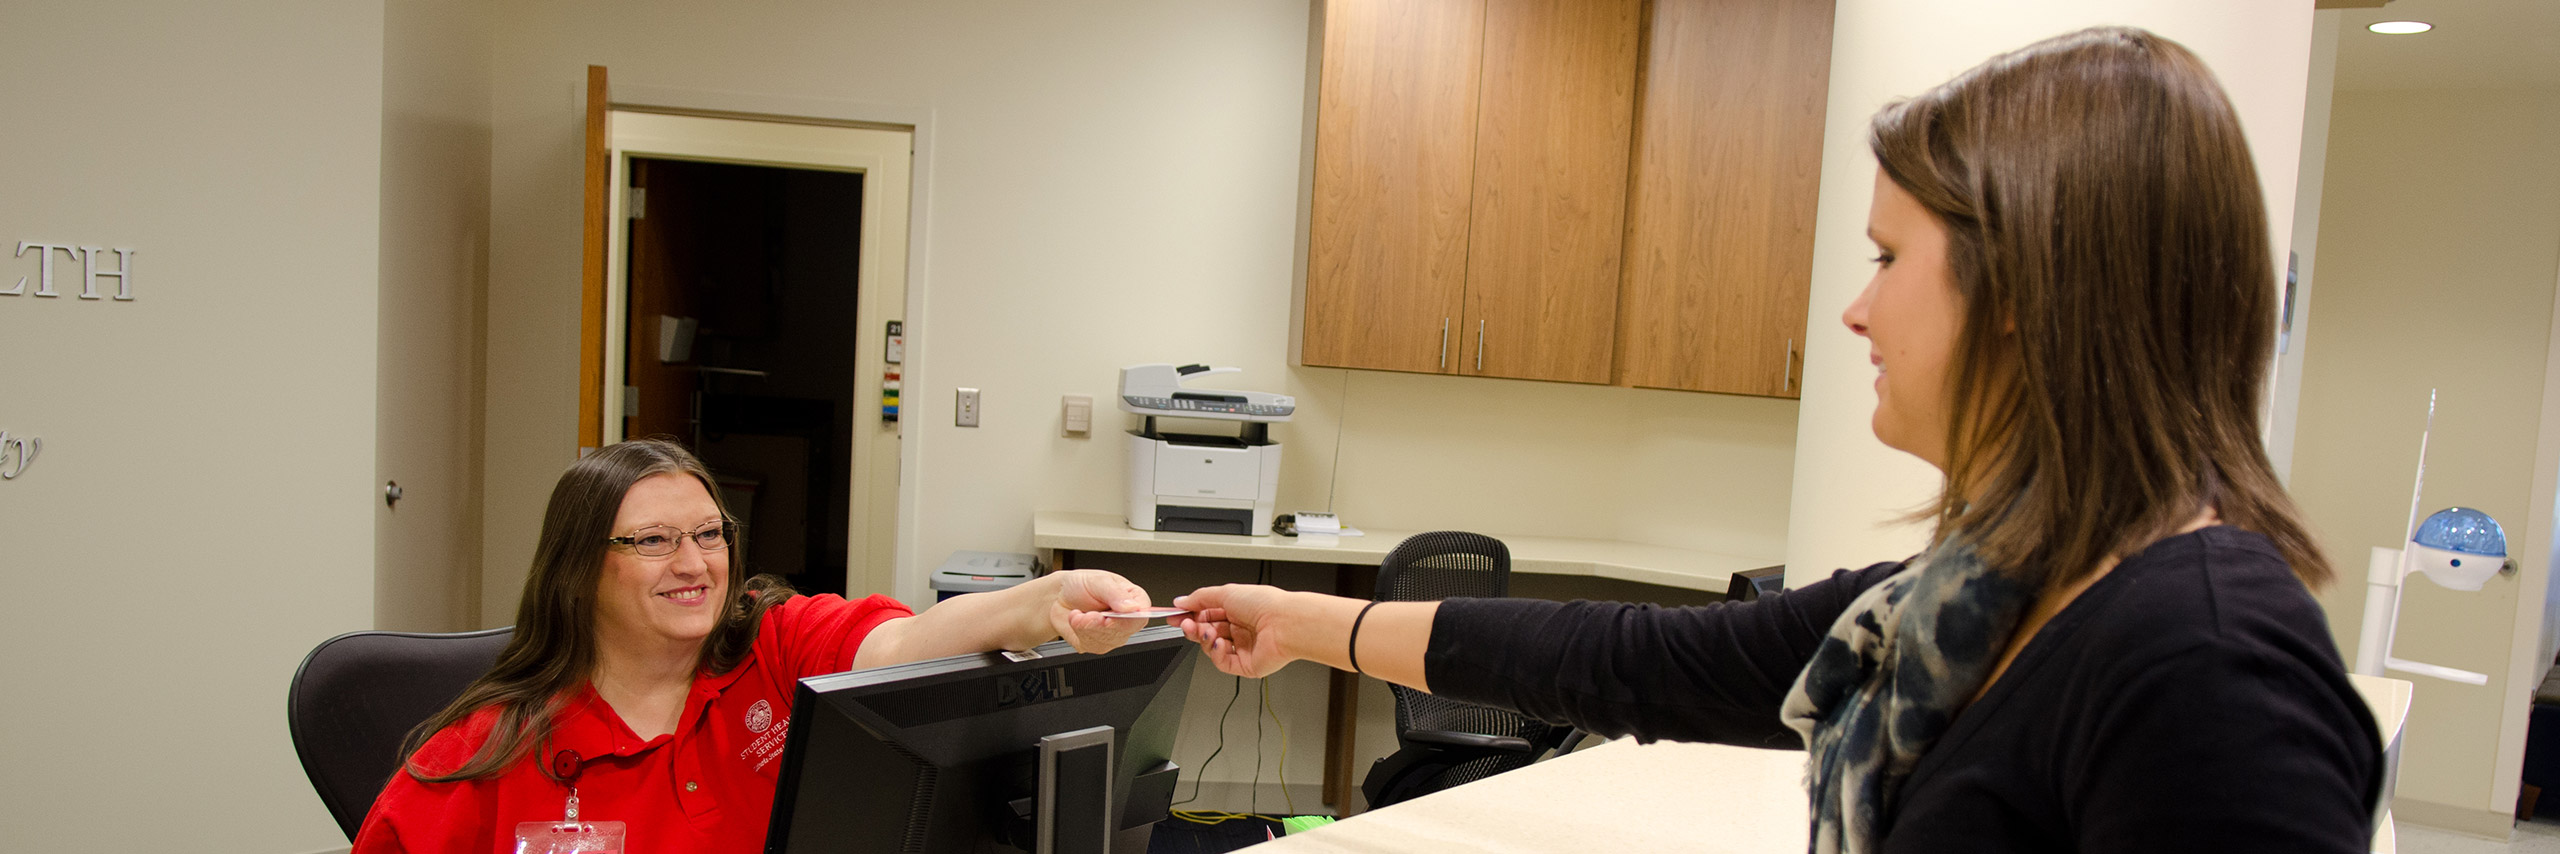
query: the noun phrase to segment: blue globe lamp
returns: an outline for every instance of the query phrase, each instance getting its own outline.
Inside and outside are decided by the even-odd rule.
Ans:
[[[2419,525],[2411,540],[2413,568],[2449,590],[2477,591],[2506,565],[2508,554],[2506,536],[2498,522],[2483,511],[2458,506],[2435,512]]]

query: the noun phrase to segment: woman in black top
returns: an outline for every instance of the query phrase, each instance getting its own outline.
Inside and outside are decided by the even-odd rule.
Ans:
[[[1503,600],[1379,604],[1244,585],[1204,589],[1175,602],[1200,612],[1183,626],[1223,670],[1257,677],[1302,658],[1611,735],[1807,748],[1814,851],[2365,851],[2382,775],[2377,728],[2347,679],[2309,588],[2332,573],[2270,469],[2256,434],[2275,321],[2274,267],[2259,186],[2236,116],[2208,70],[2184,47],[2136,28],[2100,28],[2063,35],[1997,58],[1874,117],[1870,145],[1880,165],[1867,233],[1879,248],[1875,278],[1843,317],[1877,365],[1876,436],[1942,469],[1943,490],[1917,517],[1935,523],[1928,551],[1756,601],[1689,608]]]

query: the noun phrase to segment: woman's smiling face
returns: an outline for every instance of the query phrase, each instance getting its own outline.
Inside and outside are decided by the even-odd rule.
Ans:
[[[715,627],[727,594],[728,550],[706,551],[690,537],[681,537],[673,553],[654,557],[639,555],[630,545],[609,546],[598,581],[596,617],[600,643],[645,647],[669,643],[699,645]],[[686,533],[721,522],[720,511],[700,481],[688,474],[672,472],[649,476],[632,485],[621,503],[613,527],[614,536],[628,536],[642,528],[663,527]]]
[[[1950,416],[1949,368],[1963,319],[1963,301],[1954,288],[1947,260],[1947,232],[1944,224],[1878,169],[1867,233],[1878,249],[1877,270],[1867,287],[1843,314],[1844,323],[1870,342],[1870,361],[1878,368],[1872,430],[1886,445],[1910,453],[1943,470]]]

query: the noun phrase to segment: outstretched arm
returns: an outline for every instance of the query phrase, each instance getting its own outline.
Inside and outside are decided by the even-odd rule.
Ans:
[[[1757,601],[1681,608],[1594,602],[1567,603],[1530,599],[1455,599],[1445,602],[1381,602],[1362,620],[1357,642],[1359,669],[1377,678],[1465,702],[1503,708],[1608,736],[1796,747],[1802,744],[1778,717],[1782,700],[1828,629],[1859,591],[1901,569],[1900,564],[1880,564]],[[1351,627],[1367,601],[1253,586],[1210,587],[1173,601],[1197,612],[1180,623],[1222,671],[1257,678],[1299,659],[1351,670]]]
[[[1379,679],[1429,692],[1424,666],[1424,656],[1439,607],[1439,602],[1377,602],[1255,585],[1226,585],[1203,589],[1175,599],[1173,604],[1196,612],[1176,621],[1191,640],[1201,643],[1214,664],[1227,673],[1259,678],[1295,660],[1312,660],[1341,670],[1358,670]],[[1355,669],[1352,630],[1356,621],[1359,629]]]
[[[1143,609],[1151,602],[1144,590],[1118,575],[1103,570],[1070,570],[1044,575],[1011,588],[963,595],[939,602],[916,616],[890,620],[873,629],[856,653],[853,667],[866,668],[997,649],[1022,650],[1062,636],[1082,652],[1103,652],[1117,647],[1145,624],[1145,620],[1104,618],[1103,612]]]

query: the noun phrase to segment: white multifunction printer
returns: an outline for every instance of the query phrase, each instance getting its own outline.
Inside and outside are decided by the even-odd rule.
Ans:
[[[1241,372],[1241,368],[1198,365],[1144,364],[1121,369],[1118,408],[1144,417],[1141,426],[1129,432],[1128,526],[1138,530],[1268,536],[1271,532],[1282,447],[1268,437],[1268,424],[1288,421],[1294,411],[1294,397],[1269,393],[1183,387],[1188,380],[1210,375]],[[1239,421],[1238,435],[1228,436],[1158,430],[1159,418]]]

